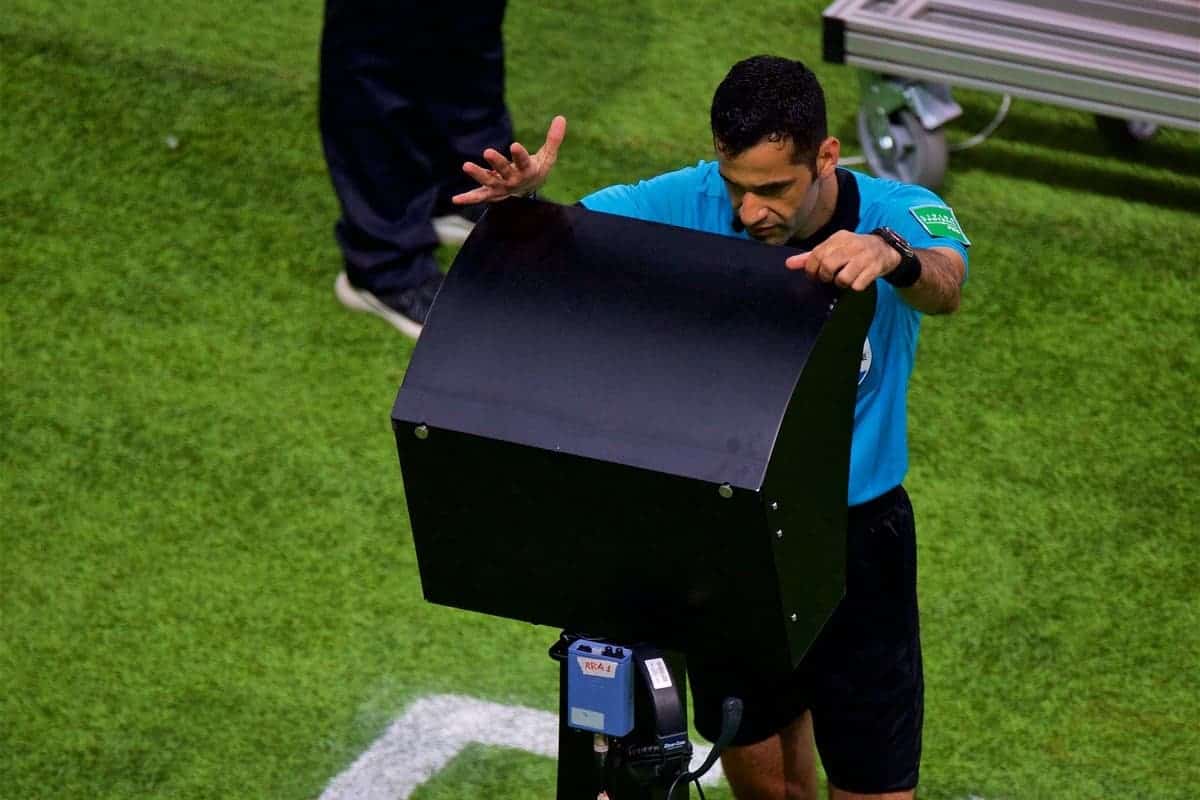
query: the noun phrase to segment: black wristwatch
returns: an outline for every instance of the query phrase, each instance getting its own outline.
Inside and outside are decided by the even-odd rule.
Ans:
[[[879,227],[869,233],[878,236],[899,253],[901,257],[900,264],[883,278],[897,288],[904,288],[912,286],[920,277],[922,269],[921,263],[914,250],[906,240],[893,230],[887,227]]]

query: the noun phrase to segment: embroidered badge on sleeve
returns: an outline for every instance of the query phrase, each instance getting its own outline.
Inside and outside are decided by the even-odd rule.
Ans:
[[[970,241],[965,235],[951,208],[939,205],[923,205],[909,208],[910,212],[931,236],[951,239],[957,241],[966,246],[970,246]]]

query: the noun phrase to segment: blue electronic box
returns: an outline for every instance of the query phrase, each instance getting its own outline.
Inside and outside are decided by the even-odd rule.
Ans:
[[[620,738],[632,730],[634,723],[633,693],[634,689],[634,666],[632,652],[624,647],[581,639],[574,642],[568,649],[567,686],[568,726]]]

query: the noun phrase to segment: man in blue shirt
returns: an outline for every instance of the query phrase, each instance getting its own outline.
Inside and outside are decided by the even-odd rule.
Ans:
[[[738,735],[721,760],[737,799],[816,798],[815,742],[834,798],[912,798],[918,781],[923,713],[923,689],[916,593],[916,544],[911,506],[901,484],[907,469],[906,394],[922,314],[950,313],[958,307],[969,245],[950,207],[927,189],[864,176],[838,167],[840,142],[827,134],[824,94],[815,76],[801,63],[778,57],[756,56],[734,65],[713,96],[711,121],[716,158],[632,185],[612,186],[582,199],[588,209],[799,248],[807,252],[784,259],[783,265],[853,291],[878,287],[876,310],[863,347],[851,450],[846,596],[796,671],[773,685],[691,658],[696,728],[710,741],[718,736],[721,698],[738,695],[746,706]],[[535,155],[513,143],[510,161],[494,149],[483,152],[490,169],[469,163],[462,168],[481,185],[454,198],[455,203],[492,202],[535,191],[546,181],[566,131],[566,119],[555,117],[544,145]]]

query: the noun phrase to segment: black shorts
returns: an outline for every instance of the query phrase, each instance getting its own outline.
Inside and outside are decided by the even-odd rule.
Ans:
[[[797,669],[774,685],[688,660],[694,701],[694,719],[697,730],[711,742],[719,735],[721,699],[733,693],[744,701],[744,715],[734,745],[746,745],[765,740],[810,709],[812,713],[816,745],[829,781],[842,790],[865,793],[909,790],[918,783],[923,715],[923,681],[916,586],[916,543],[912,508],[904,488],[897,487],[871,502],[850,508],[847,542],[846,595]]]

